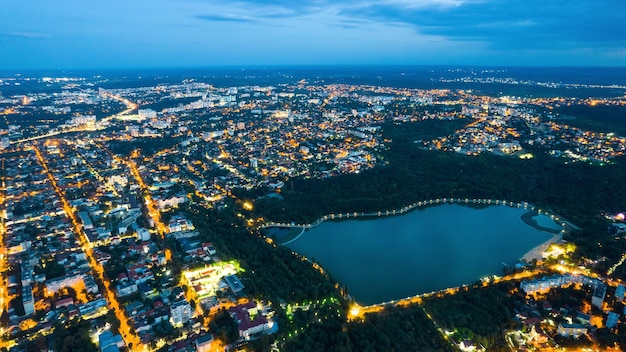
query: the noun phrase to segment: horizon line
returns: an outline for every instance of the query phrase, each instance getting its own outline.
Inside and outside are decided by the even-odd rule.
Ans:
[[[107,71],[133,71],[184,70],[224,70],[228,69],[232,70],[261,69],[278,69],[282,68],[289,69],[316,68],[356,68],[435,68],[488,68],[492,69],[497,68],[503,68],[507,69],[514,68],[559,69],[626,69],[626,65],[616,66],[618,65],[499,65],[477,64],[257,64],[235,65],[226,64],[222,65],[190,66],[156,66],[134,67],[130,66],[126,67],[58,68],[38,68],[4,69],[0,68],[0,72],[5,73],[38,72],[44,71],[53,72],[62,72]]]

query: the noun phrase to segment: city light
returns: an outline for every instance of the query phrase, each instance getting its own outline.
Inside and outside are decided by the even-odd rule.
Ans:
[[[41,165],[48,176],[50,182],[57,195],[61,201],[64,210],[67,216],[71,221],[78,240],[84,252],[87,256],[89,264],[95,274],[94,277],[101,282],[105,290],[105,297],[109,306],[115,313],[117,318],[120,322],[120,332],[127,346],[133,346],[133,350],[142,350],[143,348],[138,336],[134,332],[115,294],[111,288],[111,284],[104,279],[104,269],[97,261],[95,257],[80,223],[77,218],[72,208],[69,204],[64,194],[59,188],[53,175],[48,168],[46,161],[37,147],[33,146],[32,148],[36,155]]]
[[[78,309],[78,317],[89,320],[111,311],[120,323],[119,332],[129,350],[144,350],[187,342],[211,330],[214,317],[221,309],[278,295],[287,322],[277,325],[279,336],[273,349],[284,349],[286,340],[303,337],[309,327],[334,318],[342,327],[407,307],[422,311],[448,343],[464,338],[461,328],[446,326],[436,310],[426,311],[432,301],[455,302],[474,289],[477,297],[484,292],[500,290],[507,298],[493,304],[508,304],[509,299],[528,306],[520,315],[547,301],[546,290],[528,294],[527,282],[546,282],[570,275],[584,276],[616,288],[626,255],[608,246],[623,241],[619,203],[606,202],[604,216],[618,234],[590,242],[603,256],[578,259],[585,248],[562,242],[530,253],[535,257],[505,268],[506,275],[488,275],[478,281],[361,307],[324,265],[286,246],[322,222],[397,216],[425,207],[454,204],[478,208],[505,205],[558,223],[552,242],[563,237],[577,243],[576,226],[554,213],[550,207],[583,224],[582,218],[545,199],[568,199],[563,197],[530,197],[544,208],[519,200],[523,193],[509,191],[511,179],[501,185],[477,182],[486,176],[476,172],[483,161],[501,159],[543,171],[528,178],[533,191],[551,183],[553,171],[581,162],[611,170],[626,153],[626,138],[614,133],[589,131],[558,115],[560,107],[599,105],[617,109],[626,106],[623,98],[540,98],[483,95],[473,90],[398,88],[372,84],[325,83],[322,79],[269,86],[218,87],[201,81],[165,82],[105,90],[115,82],[89,78],[59,86],[61,91],[2,96],[5,128],[0,130],[0,145],[5,151],[0,208],[0,314],[11,317],[11,326],[0,326],[0,347],[8,348],[25,340],[11,337],[15,330],[33,339],[49,334],[54,312],[65,318],[66,291],[41,285],[33,285],[34,309],[13,323],[15,315],[9,306],[20,302],[19,286],[30,286],[8,267],[34,253],[42,259],[31,264],[33,276],[56,269],[68,278],[93,275],[99,289],[87,291],[86,281],[72,282],[72,304],[79,306],[98,300],[96,312]],[[435,150],[439,158],[423,165],[437,165],[446,160],[463,160],[463,168],[449,165],[450,174],[465,172],[457,179],[451,176],[437,189],[410,185],[425,168],[408,177],[400,171],[392,187],[363,184],[352,195],[352,180],[387,180],[385,167],[393,171],[394,161]],[[575,323],[575,309],[567,316],[557,308],[540,310],[552,339],[560,321]],[[420,140],[411,133],[433,120],[449,124],[450,130]],[[519,84],[574,89],[583,88],[556,82],[554,87],[538,82],[483,81],[474,75],[455,82],[478,84]],[[330,194],[346,194],[348,200],[309,193],[311,204],[291,207],[301,193],[322,192],[329,185]],[[614,306],[605,301],[589,320],[600,328]],[[515,330],[502,332],[511,349],[518,348],[526,333]],[[172,333],[152,334],[169,318],[176,322]],[[322,283],[309,292],[302,280],[289,287],[298,277]],[[593,311],[588,298],[577,301],[583,313]],[[278,264],[275,271],[252,267],[258,262]],[[265,234],[268,227],[287,228],[286,235]],[[216,338],[210,349],[225,349],[228,343]],[[175,319],[171,309],[184,308],[184,318]],[[246,342],[249,335],[229,346],[234,350]],[[242,272],[238,259],[247,270],[240,283],[235,276]],[[264,250],[281,251],[282,255],[265,257]],[[540,168],[547,158],[553,168]],[[415,195],[393,191],[416,190]],[[323,293],[324,299],[306,299]],[[30,298],[28,287],[21,295]],[[621,183],[606,183],[615,189]],[[518,329],[521,322],[506,327]],[[6,159],[12,167],[4,171]],[[226,263],[219,258],[237,259]],[[46,86],[56,79],[46,78]],[[4,179],[11,180],[8,191]],[[444,77],[434,82],[447,83]]]

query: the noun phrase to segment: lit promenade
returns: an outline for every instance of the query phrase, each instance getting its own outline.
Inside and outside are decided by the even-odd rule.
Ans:
[[[259,226],[260,229],[273,227],[286,228],[291,228],[310,229],[316,227],[325,221],[346,219],[367,218],[377,217],[398,215],[406,213],[418,207],[424,207],[441,204],[471,204],[492,205],[496,206],[501,205],[526,209],[530,211],[536,211],[540,214],[548,216],[553,220],[559,223],[563,228],[567,225],[572,226],[569,222],[550,212],[545,210],[539,209],[532,205],[526,202],[512,202],[504,200],[457,198],[439,198],[429,200],[421,201],[399,209],[366,213],[361,212],[345,213],[326,215],[312,223],[308,224],[282,223],[271,222],[265,223]]]
[[[426,298],[435,296],[440,297],[457,294],[462,289],[469,288],[471,285],[462,285],[457,287],[447,288],[441,290],[424,293],[404,298],[366,306],[361,306],[357,304],[353,304],[347,317],[352,320],[357,319],[363,319],[367,313],[373,313],[382,311],[387,307],[395,306],[402,307],[415,304],[420,304],[423,298]],[[507,281],[523,279],[536,276],[542,273],[542,271],[537,269],[533,270],[529,270],[502,277],[493,277],[493,279],[483,281],[483,287]]]

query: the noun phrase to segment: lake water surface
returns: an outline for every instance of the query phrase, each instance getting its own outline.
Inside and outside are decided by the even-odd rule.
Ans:
[[[407,214],[389,217],[323,223],[305,233],[287,246],[317,262],[343,284],[348,286],[349,292],[357,302],[364,305],[377,303],[474,282],[482,277],[494,274],[502,275],[503,263],[512,265],[528,251],[549,239],[553,235],[528,226],[519,217],[527,210],[505,206],[492,206],[481,210],[455,204],[449,204],[415,210]],[[536,219],[547,225],[551,220],[543,215]]]

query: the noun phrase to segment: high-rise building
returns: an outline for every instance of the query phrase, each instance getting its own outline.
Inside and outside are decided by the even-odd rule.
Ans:
[[[591,300],[592,305],[593,305],[599,308],[603,308],[602,307],[606,293],[606,286],[602,284],[595,287],[592,297],[592,302]]]
[[[183,299],[183,300],[173,303],[170,307],[170,311],[171,321],[174,326],[181,325],[185,323],[191,319],[193,315],[193,311],[188,301]]]
[[[28,286],[24,286],[22,289],[22,294],[23,306],[25,313],[25,315],[30,315],[34,313],[35,312],[34,305],[34,300],[31,286],[29,284]]]

